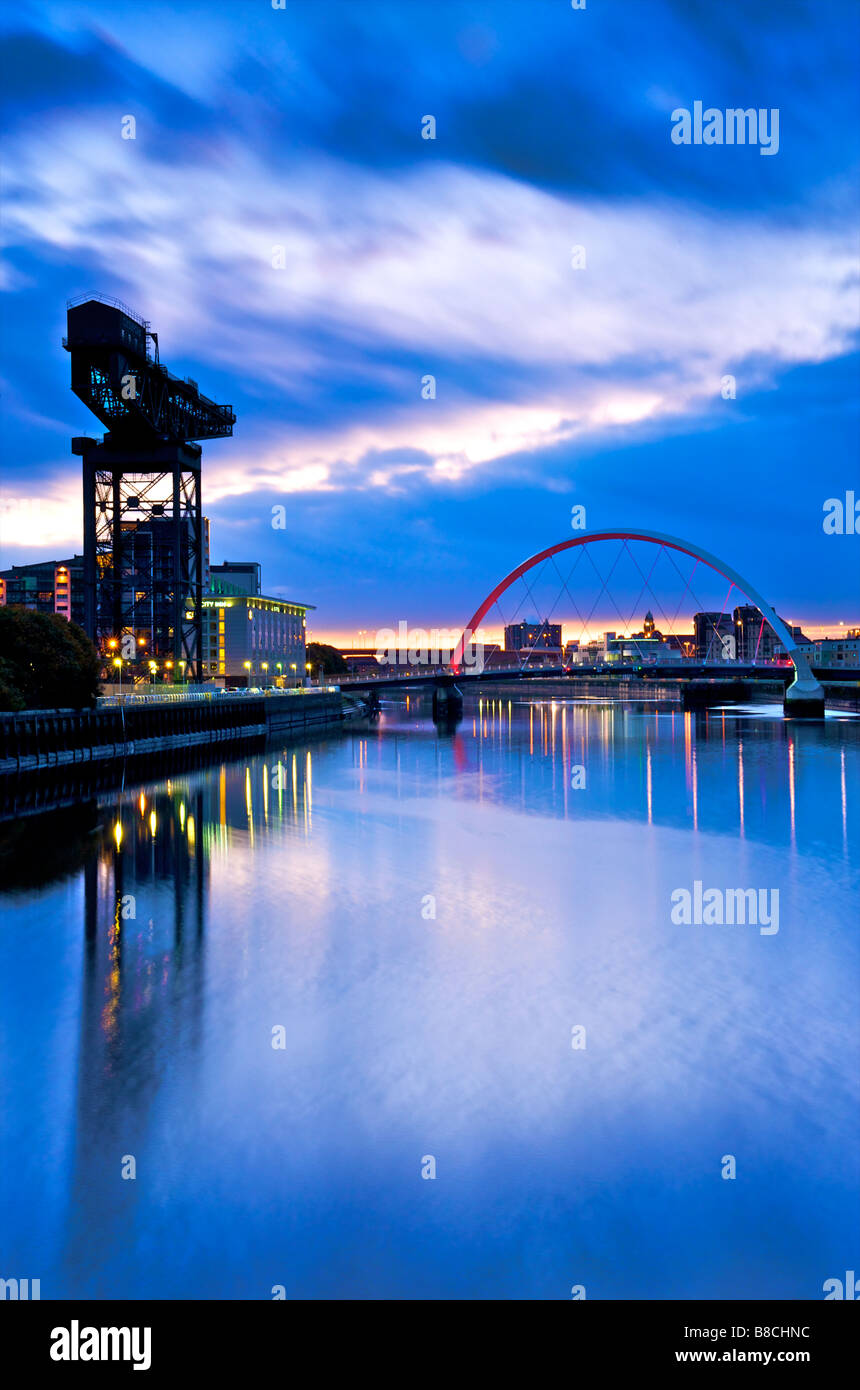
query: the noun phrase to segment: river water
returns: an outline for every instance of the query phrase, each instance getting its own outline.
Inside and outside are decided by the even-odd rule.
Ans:
[[[528,698],[521,693],[467,705],[457,731],[436,731],[426,702],[413,697],[385,707],[378,723],[100,796],[68,810],[2,825],[5,886],[0,951],[0,1277],[39,1278],[43,1298],[541,1298],[812,1298],[858,1263],[858,870],[848,859],[860,812],[860,718],[785,723],[777,706],[685,715],[664,704]],[[754,889],[772,924],[673,921],[679,891]]]

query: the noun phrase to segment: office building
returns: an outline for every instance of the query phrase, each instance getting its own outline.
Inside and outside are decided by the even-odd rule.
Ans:
[[[84,622],[83,556],[77,555],[64,560],[51,560],[22,565],[16,565],[0,572],[0,605],[21,606],[45,613],[57,613],[82,626]]]
[[[306,615],[314,606],[263,595],[261,591],[261,568],[258,562],[226,562],[221,565],[210,565],[210,590],[202,598],[202,661],[203,679],[236,686],[288,686],[302,682],[306,673]]]
[[[736,659],[736,645],[734,619],[730,613],[711,611],[705,611],[694,614],[695,655],[698,662],[713,662]]]
[[[520,653],[525,656],[531,653],[551,654],[558,659],[560,664],[562,653],[562,624],[521,622],[514,624],[506,625],[504,632],[504,646],[506,651]]]

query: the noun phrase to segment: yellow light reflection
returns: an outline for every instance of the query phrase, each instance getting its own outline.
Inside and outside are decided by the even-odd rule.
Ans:
[[[646,776],[647,798],[647,816],[648,824],[652,825],[652,765],[650,743],[646,748]]]

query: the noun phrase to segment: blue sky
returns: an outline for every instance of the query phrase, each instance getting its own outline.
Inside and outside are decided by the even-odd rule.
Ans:
[[[3,10],[4,193],[4,565],[81,549],[80,480],[68,439],[98,427],[69,389],[69,359],[60,346],[67,298],[92,290],[124,299],[154,324],[167,365],[237,411],[234,438],[204,445],[204,506],[212,522],[213,558],[260,558],[266,590],[317,604],[314,631],[343,635],[398,623],[451,626],[464,622],[494,582],[528,555],[568,536],[571,504],[585,505],[589,530],[639,525],[691,539],[745,572],[788,618],[811,626],[860,621],[856,536],[823,534],[823,502],[852,488],[858,496],[858,174],[860,7],[848,0],[586,0],[498,0],[476,3],[289,0],[283,11],[265,0],[125,5],[56,1]],[[765,157],[756,146],[673,144],[671,112],[700,100],[707,106],[779,109],[779,153]],[[271,528],[275,505],[287,507],[287,530]],[[436,399],[421,399],[423,375],[436,377]],[[420,138],[425,115],[436,117],[436,140]],[[123,116],[135,116],[136,139],[121,139]],[[720,394],[724,375],[736,377],[736,400]],[[585,247],[585,267],[571,267],[571,247]]]

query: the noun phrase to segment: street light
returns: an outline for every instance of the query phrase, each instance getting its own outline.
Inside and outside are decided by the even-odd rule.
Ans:
[[[122,679],[122,659],[118,656],[113,658],[113,663],[114,667],[118,668],[119,674],[119,681],[120,689],[121,691]]]
[[[263,681],[264,679],[264,690],[267,686],[267,679],[265,674],[269,668],[269,662],[261,662],[261,668],[264,674]]]
[[[295,675],[297,668],[296,663],[290,663],[290,670],[294,673],[293,680],[295,685]]]
[[[243,664],[244,668],[248,674],[246,678],[246,688],[250,688],[250,675],[252,668],[252,663],[249,661],[245,661]]]

